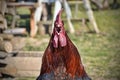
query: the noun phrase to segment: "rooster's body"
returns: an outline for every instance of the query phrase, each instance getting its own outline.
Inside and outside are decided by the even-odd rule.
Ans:
[[[90,79],[87,75],[82,64],[79,53],[77,49],[71,41],[67,35],[64,29],[64,25],[63,22],[62,22],[60,17],[61,11],[60,11],[57,16],[57,18],[54,25],[55,26],[50,41],[46,50],[43,56],[42,63],[41,71],[40,76],[36,79],[39,80],[90,80]]]

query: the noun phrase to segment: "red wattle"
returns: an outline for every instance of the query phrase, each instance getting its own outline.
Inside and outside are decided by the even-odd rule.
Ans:
[[[66,44],[66,38],[64,34],[59,34],[59,39],[61,47],[62,47],[66,46],[67,42]]]
[[[55,35],[53,41],[53,46],[56,48],[58,48],[58,35]]]

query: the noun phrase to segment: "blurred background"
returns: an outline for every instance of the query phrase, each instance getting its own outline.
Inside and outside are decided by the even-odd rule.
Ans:
[[[67,33],[74,44],[75,44],[79,51],[82,59],[82,61],[88,74],[92,79],[93,80],[120,80],[120,58],[119,60],[120,54],[120,19],[120,0],[37,0],[0,0],[0,80],[35,80],[37,76],[38,76],[40,72],[41,62],[42,56],[49,42],[50,36],[51,38],[52,29],[54,26],[54,21],[57,13],[60,8],[63,8],[62,20],[64,21],[64,26]]]

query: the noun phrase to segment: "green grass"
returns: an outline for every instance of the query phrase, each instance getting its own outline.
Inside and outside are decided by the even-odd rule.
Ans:
[[[76,30],[76,35],[73,35],[68,33],[69,36],[78,49],[80,53],[83,63],[88,74],[92,79],[93,80],[120,80],[120,44],[120,9],[116,9],[118,10],[110,10],[98,11],[94,11],[95,18],[97,22],[99,28],[102,34],[89,33],[85,33],[84,30],[88,29],[84,27],[83,28],[80,22],[74,22],[74,26]],[[47,35],[43,36],[37,35],[37,37],[33,39],[29,38],[26,39],[27,42],[25,48],[22,50],[31,50],[44,51],[46,48],[50,37]],[[78,15],[81,19],[84,15],[85,17],[87,16],[83,13],[79,11],[79,15]],[[65,25],[66,29],[68,29],[67,26],[68,26],[66,22]],[[48,41],[44,42],[44,39],[48,39]],[[26,79],[19,79],[22,80],[28,80]],[[89,26],[92,28],[92,27],[90,24]],[[33,80],[34,80],[34,78],[30,79]],[[35,45],[35,41],[36,43],[37,45]],[[38,41],[39,44],[37,44]],[[64,14],[63,16],[65,16]],[[43,40],[43,44],[42,42]],[[78,33],[80,34],[77,34]],[[42,43],[39,43],[40,42]]]

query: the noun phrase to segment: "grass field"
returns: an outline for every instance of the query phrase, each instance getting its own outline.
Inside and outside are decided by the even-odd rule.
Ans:
[[[90,33],[84,32],[84,30],[86,31],[86,28],[83,28],[79,22],[75,22],[74,25],[76,30],[76,34],[75,35],[68,33],[69,36],[78,49],[80,53],[83,63],[88,74],[92,79],[93,80],[120,80],[120,9],[114,10],[112,10],[108,9],[110,10],[98,11],[94,11],[95,16],[96,20],[97,23],[101,32],[101,34]],[[26,40],[27,41],[26,45],[27,44],[23,50],[31,50],[44,51],[47,46],[48,42],[50,37],[47,35],[43,36],[37,35],[36,38],[32,39],[28,37]],[[86,16],[79,11],[79,17],[82,17],[83,14],[86,18]],[[30,78],[32,79],[19,79],[22,80],[34,80],[34,78]],[[65,23],[65,26],[67,30],[67,23]],[[36,42],[36,45],[33,44]],[[92,28],[91,24],[90,27]],[[39,42],[39,46],[38,44]]]

